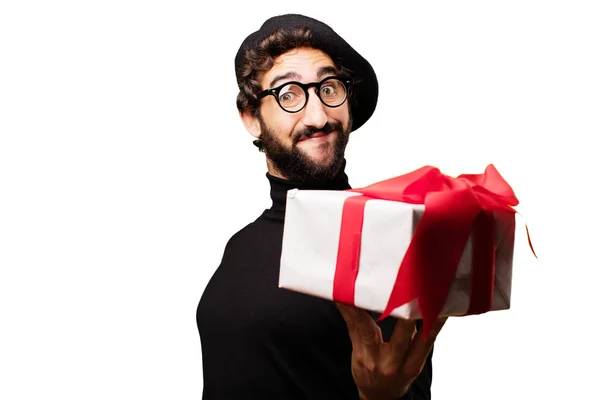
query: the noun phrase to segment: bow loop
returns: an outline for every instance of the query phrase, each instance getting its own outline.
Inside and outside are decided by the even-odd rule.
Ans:
[[[491,164],[486,167],[484,174],[462,174],[456,178],[468,182],[486,201],[490,201],[494,203],[502,202],[506,205],[517,206],[519,202],[511,186],[507,183],[494,166]]]

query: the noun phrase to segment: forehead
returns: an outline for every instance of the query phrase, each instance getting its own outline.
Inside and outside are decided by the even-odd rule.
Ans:
[[[305,47],[294,49],[275,58],[272,68],[263,75],[261,81],[263,88],[269,87],[276,83],[277,77],[284,77],[307,82],[318,80],[322,77],[325,67],[331,67],[336,68],[335,64],[329,56],[321,50]]]

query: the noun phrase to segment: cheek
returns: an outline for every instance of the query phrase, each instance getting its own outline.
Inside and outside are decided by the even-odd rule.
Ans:
[[[296,114],[284,114],[280,112],[279,114],[274,114],[271,119],[271,126],[279,138],[284,141],[290,141],[293,134],[299,127],[299,119]]]
[[[348,108],[345,104],[344,106],[338,108],[332,109],[330,114],[331,118],[332,118],[342,123],[342,125],[346,128],[349,122],[349,113]]]

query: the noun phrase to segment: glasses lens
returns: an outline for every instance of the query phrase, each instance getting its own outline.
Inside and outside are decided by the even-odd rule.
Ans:
[[[329,106],[335,107],[341,105],[346,99],[347,92],[344,84],[339,79],[333,78],[327,80],[323,82],[319,89],[321,98],[323,102]]]
[[[280,90],[278,99],[281,106],[285,109],[292,112],[300,110],[304,105],[306,100],[304,90],[299,86],[295,84],[289,84]]]

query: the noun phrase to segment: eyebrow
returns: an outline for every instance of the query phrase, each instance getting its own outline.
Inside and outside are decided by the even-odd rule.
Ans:
[[[273,88],[277,82],[285,79],[301,81],[301,76],[295,72],[289,72],[284,74],[275,76],[271,81],[269,85],[270,88]],[[318,78],[321,79],[325,75],[334,75],[338,73],[338,69],[333,66],[324,66],[319,69],[317,73]]]
[[[272,79],[269,85],[270,88],[274,87],[275,84],[279,81],[286,79],[300,80],[302,78],[295,72],[288,72],[288,73],[276,76]]]
[[[317,75],[319,78],[319,79],[323,77],[325,75],[334,75],[338,74],[338,69],[333,66],[325,66],[320,68]]]

